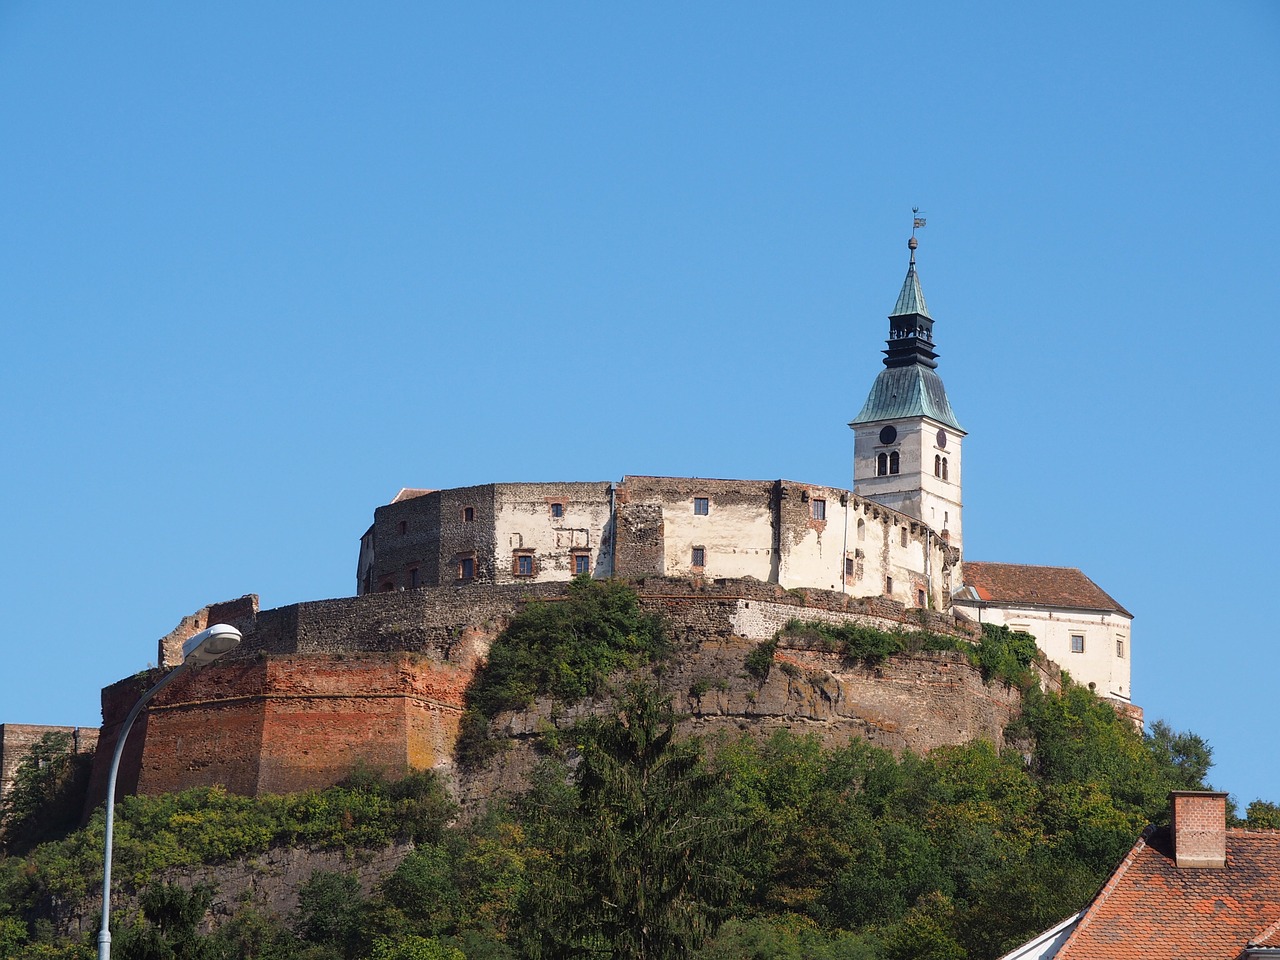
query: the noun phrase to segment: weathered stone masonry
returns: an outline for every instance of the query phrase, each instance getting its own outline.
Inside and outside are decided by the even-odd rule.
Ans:
[[[221,783],[234,792],[254,795],[328,786],[361,765],[400,774],[412,769],[450,769],[466,686],[500,629],[527,600],[563,597],[562,583],[412,590],[309,603],[258,612],[244,627],[246,640],[231,657],[174,683],[149,707],[130,738],[120,776],[121,790],[153,793]],[[645,607],[661,614],[680,652],[656,677],[697,730],[793,727],[837,743],[856,735],[892,749],[925,749],[982,736],[1001,742],[1003,728],[1019,708],[1016,691],[986,686],[962,656],[943,653],[894,658],[874,669],[844,663],[838,655],[784,647],[776,655],[781,666],[762,684],[742,669],[747,654],[793,618],[934,629],[963,635],[966,629],[944,614],[914,610],[881,598],[858,599],[827,591],[788,591],[750,579],[709,582],[653,577],[635,584]],[[93,804],[105,794],[105,766],[123,715],[152,678],[141,676],[108,687],[103,694],[104,729]],[[565,724],[597,707],[542,705],[498,720],[499,731],[525,742],[548,722]],[[462,787],[465,796],[478,796],[516,781],[533,761],[528,748],[517,747],[497,770]]]

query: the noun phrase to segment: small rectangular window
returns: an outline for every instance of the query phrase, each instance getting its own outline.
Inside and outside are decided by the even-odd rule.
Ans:
[[[701,547],[692,547],[692,558],[691,565],[694,567],[705,567],[705,548]]]
[[[1125,654],[1125,642],[1123,638],[1116,638],[1116,656],[1119,658],[1124,658]]]
[[[574,571],[575,575],[590,574],[590,557],[586,554],[574,554]]]
[[[811,519],[821,521],[826,519],[826,499],[813,499],[811,502]]]
[[[398,530],[399,534],[403,535],[407,533],[407,521],[401,520],[398,524]]]
[[[1084,635],[1072,634],[1070,640],[1072,653],[1083,653],[1085,640]]]
[[[695,497],[693,502],[695,515],[709,515],[709,499],[704,497]]]
[[[475,511],[474,507],[468,506],[463,509],[462,514],[462,518],[463,522],[473,522],[475,519]]]
[[[924,589],[917,589],[917,606],[924,608],[926,605],[926,593]]]
[[[855,571],[855,563],[854,558],[846,557],[844,563],[844,572],[846,577],[850,577],[854,575]]]
[[[559,518],[563,517],[564,507],[562,503],[552,503],[550,506],[551,517],[555,518]]]
[[[891,596],[893,592],[893,581],[891,577],[886,577],[885,582],[885,593]]]
[[[420,586],[419,575],[419,571],[417,568],[413,568],[409,571],[410,587],[413,588],[417,588]]]
[[[474,558],[463,558],[459,563],[459,579],[464,580],[472,580],[474,577]]]
[[[532,576],[534,572],[533,561],[533,557],[529,555],[520,555],[516,558],[517,562],[516,574],[520,576]]]

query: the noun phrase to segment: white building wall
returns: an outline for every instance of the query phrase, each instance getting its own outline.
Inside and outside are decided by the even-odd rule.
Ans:
[[[964,434],[930,419],[917,417],[855,425],[854,488],[856,493],[920,520],[935,531],[946,531],[949,544],[962,549],[962,461],[961,450]],[[881,476],[877,474],[879,454],[899,454],[899,473]],[[897,436],[893,443],[881,444],[880,431],[890,424],[897,430]],[[946,479],[935,475],[935,462],[939,471],[944,457],[946,461]],[[938,443],[940,431],[944,442]]]
[[[695,514],[692,498],[667,499],[662,504],[664,531],[664,573],[669,576],[704,576],[710,578],[752,577],[769,583],[771,577],[774,541],[771,510],[767,499],[756,503],[731,503],[718,499],[709,487],[697,495],[708,500],[708,514]],[[703,550],[704,564],[700,569],[693,568],[693,550],[698,547]]]
[[[609,485],[602,483],[495,484],[493,509],[494,583],[565,581],[575,576],[576,555],[586,555],[592,576],[608,576],[610,571],[606,530],[610,517]],[[520,573],[520,558],[529,557],[530,574]],[[560,508],[560,516],[555,516],[557,503]]]
[[[1119,613],[1015,605],[997,606],[985,602],[956,599],[954,605],[956,609],[975,620],[1001,625],[1031,633],[1046,656],[1065,670],[1075,682],[1090,687],[1098,694],[1127,702],[1131,702],[1131,618]],[[1073,649],[1072,637],[1083,638],[1083,651]]]

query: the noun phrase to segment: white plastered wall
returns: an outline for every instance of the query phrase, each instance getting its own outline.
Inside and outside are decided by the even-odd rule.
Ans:
[[[588,556],[592,576],[607,576],[610,568],[605,532],[610,516],[607,483],[549,483],[545,484],[497,484],[494,491],[495,583],[565,581],[574,577],[574,553],[585,552]],[[532,556],[533,576],[518,575],[515,557],[522,554]],[[562,516],[555,517],[551,506],[557,503],[562,506]]]
[[[947,531],[949,544],[962,549],[962,433],[928,418],[915,417],[861,424],[855,426],[854,465],[855,492],[918,519],[936,531]],[[877,459],[880,453],[899,452],[899,474],[877,476]],[[897,437],[892,444],[880,444],[880,430],[891,425],[897,430]],[[935,457],[947,459],[947,480],[935,476]],[[946,440],[942,446],[938,442],[939,430]]]
[[[973,619],[1021,630],[1032,634],[1047,657],[1068,672],[1075,682],[1092,688],[1098,694],[1131,703],[1131,618],[1117,612],[1108,612],[1014,605],[1003,606],[956,599],[955,607]],[[1072,650],[1072,636],[1083,637],[1083,651]]]

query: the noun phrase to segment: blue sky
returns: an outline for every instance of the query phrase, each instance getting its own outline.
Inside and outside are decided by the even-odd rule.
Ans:
[[[852,417],[866,398],[904,272],[912,206],[928,218],[917,257],[951,401],[965,429],[965,549],[970,558],[1079,566],[1135,614],[1133,694],[1149,716],[1204,735],[1215,749],[1214,784],[1238,798],[1280,800],[1272,688],[1277,674],[1276,446],[1280,191],[1280,8],[1267,0],[1208,3],[651,4],[631,9],[595,4],[0,4],[0,288],[6,374],[0,381],[4,566],[0,722],[97,724],[99,688],[154,661],[156,639],[203,604],[256,591],[265,607],[354,593],[357,539],[400,487],[661,474],[851,483]]]

